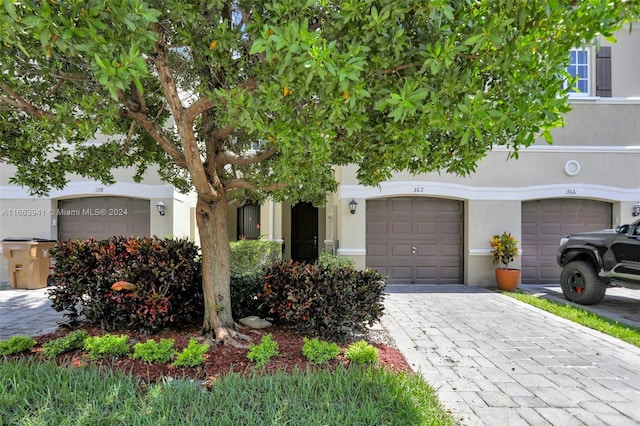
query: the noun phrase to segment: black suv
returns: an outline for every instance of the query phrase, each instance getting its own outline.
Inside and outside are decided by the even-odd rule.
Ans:
[[[560,280],[563,293],[568,300],[580,304],[586,305],[600,302],[605,295],[606,287],[614,282],[618,285],[640,289],[640,220],[628,225],[624,225],[615,229],[574,234],[562,239],[556,258],[557,262],[562,268]]]

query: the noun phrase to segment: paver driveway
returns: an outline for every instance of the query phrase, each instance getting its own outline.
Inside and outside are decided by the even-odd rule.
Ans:
[[[640,425],[640,349],[634,346],[530,306],[496,292],[462,285],[424,286],[389,286],[385,302],[385,314],[382,321],[411,365],[422,374],[425,380],[436,388],[443,403],[464,425]]]

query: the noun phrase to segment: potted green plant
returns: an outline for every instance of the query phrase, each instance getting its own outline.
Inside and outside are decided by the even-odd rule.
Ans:
[[[512,291],[517,288],[520,278],[520,270],[515,268],[509,268],[508,266],[519,253],[517,246],[518,242],[511,233],[506,231],[501,234],[493,235],[490,241],[491,250],[491,254],[493,258],[493,264],[498,266],[495,271],[496,277],[496,282],[499,289],[508,291]]]

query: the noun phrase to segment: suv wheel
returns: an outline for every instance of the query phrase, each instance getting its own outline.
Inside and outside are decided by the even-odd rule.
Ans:
[[[560,279],[563,293],[566,298],[571,301],[579,304],[586,305],[598,303],[603,299],[606,289],[606,283],[599,278],[594,268],[589,262],[581,261],[574,261],[565,265],[562,271]]]

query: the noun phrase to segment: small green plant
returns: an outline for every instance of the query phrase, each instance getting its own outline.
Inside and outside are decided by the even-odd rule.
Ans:
[[[88,333],[84,330],[76,330],[63,337],[45,343],[42,347],[44,354],[51,358],[68,351],[76,349],[83,349],[85,339],[89,337]]]
[[[319,364],[327,362],[335,358],[340,352],[340,347],[335,343],[331,343],[324,341],[319,341],[316,337],[310,340],[306,337],[303,339],[304,343],[302,350],[303,355],[308,359],[308,361],[314,364]]]
[[[499,235],[493,235],[490,241],[492,261],[494,265],[498,266],[503,269],[507,268],[509,264],[513,261],[515,256],[518,255],[519,251],[517,247],[518,240],[516,240],[512,235],[506,231]]]
[[[89,353],[89,357],[93,359],[100,359],[109,356],[124,356],[130,354],[130,348],[128,343],[129,337],[126,335],[121,335],[119,336],[110,334],[106,334],[102,336],[90,336],[84,340],[84,347]]]
[[[178,354],[177,358],[172,365],[176,367],[194,367],[203,363],[204,363],[205,359],[204,355],[209,349],[209,344],[198,344],[196,340],[192,338],[189,342],[188,346],[179,354]]]
[[[175,339],[160,339],[159,343],[152,339],[150,339],[143,343],[136,343],[134,346],[134,351],[132,357],[134,359],[140,359],[145,362],[150,363],[158,362],[159,363],[166,363],[172,360],[177,352],[174,348]]]
[[[355,262],[353,259],[336,255],[326,251],[320,253],[318,261],[318,265],[324,268],[333,269],[337,269],[348,268],[355,269]]]
[[[373,346],[365,341],[361,340],[350,345],[346,348],[345,353],[346,357],[355,363],[361,365],[369,363],[369,364],[378,363],[378,349]]]
[[[281,252],[281,247],[280,243],[274,241],[258,240],[241,240],[230,243],[231,252],[230,255],[230,268],[233,273],[262,273],[263,268],[267,267],[280,258]]]
[[[249,345],[249,350],[247,356],[248,360],[255,362],[257,367],[262,367],[266,366],[271,358],[279,354],[279,346],[277,342],[272,339],[272,334],[270,333],[262,337],[261,344],[255,345]]]
[[[33,347],[36,343],[34,339],[28,336],[14,336],[6,340],[0,341],[0,355],[9,355],[21,352],[29,349]]]

